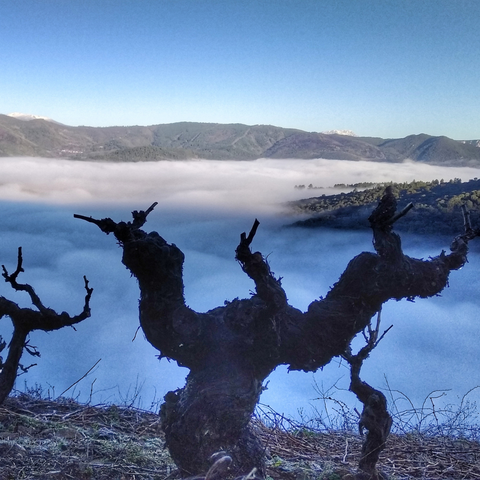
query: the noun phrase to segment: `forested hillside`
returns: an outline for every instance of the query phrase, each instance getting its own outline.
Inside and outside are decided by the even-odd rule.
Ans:
[[[285,158],[310,159],[319,158],[357,161],[362,160],[388,162],[401,162],[406,159],[433,164],[464,166],[475,166],[480,164],[480,148],[477,140],[461,141],[423,134],[411,135],[401,139],[387,139],[340,134],[310,132],[268,125],[256,125],[183,122],[147,126],[75,127],[39,118],[27,121],[14,117],[0,114],[0,156],[29,156],[126,162],[196,159],[225,160],[253,160],[261,158]]]
[[[410,183],[390,183],[395,194],[398,198],[398,206],[401,210],[412,201],[414,208],[394,225],[397,230],[421,234],[443,234],[454,235],[463,231],[463,218],[460,205],[465,204],[470,211],[473,225],[480,225],[480,180],[476,178],[467,182],[461,182],[460,178],[447,181],[441,180],[434,180],[430,182],[414,181]],[[383,184],[358,191],[355,185],[336,185],[340,187],[352,187],[353,191],[330,196],[324,195],[293,202],[289,204],[295,213],[309,216],[309,218],[296,222],[295,226],[355,229],[369,228],[368,218],[373,206],[377,204],[387,184]]]

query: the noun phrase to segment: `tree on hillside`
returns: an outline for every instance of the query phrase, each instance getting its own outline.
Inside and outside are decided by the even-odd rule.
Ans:
[[[67,312],[57,313],[52,309],[45,307],[31,285],[18,283],[17,279],[20,273],[24,272],[22,250],[20,246],[18,253],[16,270],[10,275],[3,264],[3,271],[2,275],[15,291],[25,291],[29,296],[32,303],[36,309],[22,308],[12,301],[0,295],[0,319],[5,316],[11,319],[13,327],[12,337],[8,345],[0,335],[0,353],[7,347],[8,353],[5,361],[0,356],[0,404],[2,404],[13,388],[15,380],[18,374],[19,368],[23,371],[27,371],[31,367],[25,367],[19,363],[25,349],[31,356],[40,357],[39,353],[35,346],[30,345],[28,338],[31,332],[37,330],[50,331],[57,330],[66,326],[72,326],[91,316],[89,304],[93,289],[89,287],[88,280],[84,277],[86,293],[84,307],[80,314],[72,317]]]
[[[352,390],[364,404],[363,426],[377,436],[377,441],[383,442],[390,428],[388,418],[382,418],[383,426],[372,424],[371,418],[387,412],[380,393],[359,379],[360,365],[378,340],[376,336],[370,338],[365,350],[353,355],[350,349],[352,339],[370,326],[370,322],[387,300],[434,296],[445,288],[450,272],[463,266],[467,260],[467,243],[478,233],[469,227],[453,241],[450,255],[443,252],[427,261],[410,258],[403,253],[399,236],[392,231],[393,224],[408,210],[396,214],[396,199],[388,186],[383,197],[369,219],[372,228],[375,253],[363,252],[351,260],[340,278],[324,298],[311,303],[305,313],[289,305],[280,279],[274,277],[265,256],[250,249],[259,224],[256,220],[249,234],[242,233],[234,255],[244,272],[254,281],[256,291],[251,298],[234,300],[204,313],[195,312],[185,304],[182,271],[184,255],[176,245],[167,243],[157,232],[146,233],[142,228],[155,204],[145,211],[134,211],[132,222],[116,222],[109,218],[99,220],[79,215],[75,217],[94,223],[106,234],[113,233],[123,249],[122,261],[138,280],[140,291],[139,313],[141,326],[147,339],[160,353],[160,358],[166,357],[189,369],[185,387],[167,394],[160,412],[167,445],[173,459],[185,476],[207,471],[209,456],[220,450],[226,451],[233,460],[233,467],[236,472],[246,472],[255,467],[264,475],[264,448],[257,438],[250,420],[263,388],[263,382],[278,365],[287,365],[289,369],[313,372],[326,365],[335,357],[343,356],[352,366]]]

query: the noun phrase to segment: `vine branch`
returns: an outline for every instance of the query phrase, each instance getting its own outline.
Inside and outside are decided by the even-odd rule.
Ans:
[[[14,290],[27,292],[33,304],[39,311],[26,308],[21,308],[12,301],[0,296],[0,318],[7,315],[11,319],[13,326],[12,338],[8,346],[7,360],[0,362],[1,367],[0,376],[0,405],[10,393],[12,389],[19,370],[25,373],[36,364],[25,367],[19,362],[25,349],[32,356],[39,357],[40,353],[35,346],[30,345],[27,339],[30,332],[37,330],[52,331],[67,326],[72,326],[91,316],[90,301],[93,291],[84,275],[84,286],[86,293],[82,312],[74,317],[65,312],[58,314],[52,309],[45,306],[31,285],[19,283],[18,278],[19,274],[24,272],[22,248],[18,247],[17,264],[15,271],[10,275],[6,267],[2,264],[2,275]],[[0,345],[0,350],[4,349],[6,345],[2,338]]]

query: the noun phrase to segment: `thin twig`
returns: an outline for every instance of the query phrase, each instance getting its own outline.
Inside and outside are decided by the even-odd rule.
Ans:
[[[83,376],[71,385],[58,396],[57,398],[61,397],[61,396],[69,390],[76,385],[88,375],[98,364],[101,360],[100,358]]]

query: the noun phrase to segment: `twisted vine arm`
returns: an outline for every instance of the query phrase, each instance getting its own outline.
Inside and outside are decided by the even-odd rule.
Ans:
[[[86,292],[83,310],[80,314],[71,317],[66,311],[59,314],[52,309],[45,306],[31,285],[19,283],[17,279],[20,273],[24,272],[22,250],[19,246],[16,269],[12,274],[8,273],[6,267],[2,264],[2,275],[15,291],[26,291],[37,310],[22,308],[12,301],[0,295],[0,319],[6,315],[11,319],[13,326],[12,338],[8,346],[8,354],[6,360],[2,362],[0,374],[0,405],[4,401],[13,388],[24,349],[32,354],[32,350],[28,348],[27,338],[30,332],[37,330],[50,331],[57,330],[66,326],[72,326],[91,316],[90,301],[93,290],[89,285],[88,279],[84,275],[84,284]],[[34,353],[39,356],[38,352]]]

